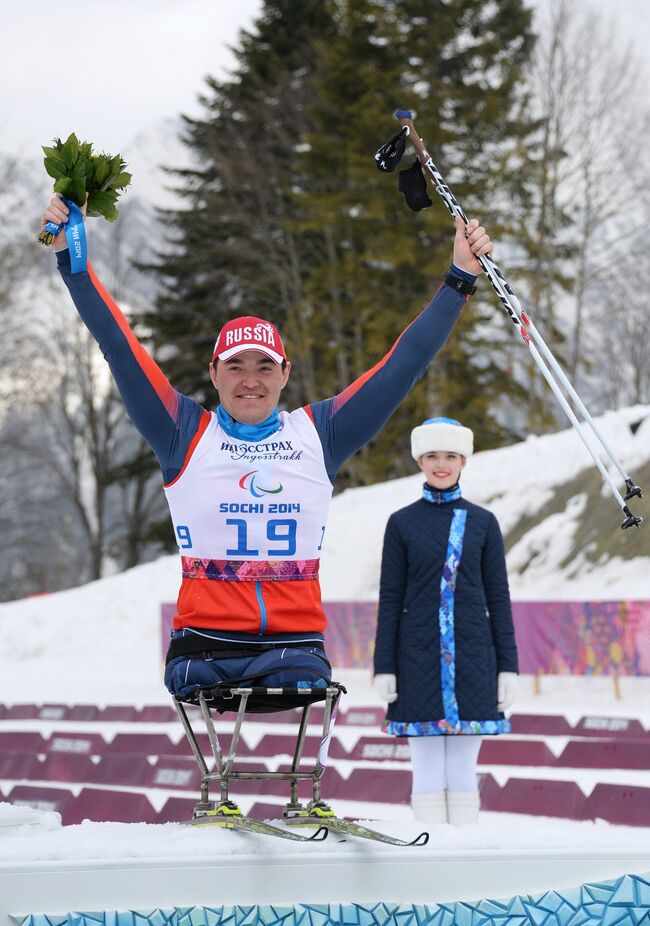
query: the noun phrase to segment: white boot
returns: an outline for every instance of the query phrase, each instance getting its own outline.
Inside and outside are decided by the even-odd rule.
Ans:
[[[448,822],[455,826],[478,823],[479,807],[480,801],[478,792],[462,792],[446,791],[446,797]]]
[[[436,791],[438,792],[413,793],[411,799],[411,805],[415,820],[422,822],[433,824],[447,824],[447,807],[444,791]]]

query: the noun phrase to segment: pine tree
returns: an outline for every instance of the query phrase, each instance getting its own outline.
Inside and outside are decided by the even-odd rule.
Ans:
[[[416,215],[407,208],[392,179],[375,170],[373,152],[398,126],[390,114],[398,105],[414,108],[432,154],[468,212],[480,216],[495,239],[508,231],[512,202],[524,194],[523,162],[530,130],[523,76],[532,45],[530,14],[519,0],[485,4],[482,0],[301,0],[266,0],[260,20],[242,38],[236,73],[230,81],[209,81],[203,120],[185,120],[187,139],[198,166],[174,173],[184,192],[185,208],[165,217],[173,246],[162,258],[160,272],[166,287],[155,311],[146,317],[156,347],[165,349],[165,368],[176,386],[213,406],[216,398],[204,371],[219,327],[232,314],[260,314],[279,324],[295,369],[284,397],[291,407],[336,393],[379,360],[410,320],[428,303],[450,261],[454,223],[432,191],[433,206]],[[407,448],[410,427],[431,414],[451,414],[475,429],[478,447],[496,446],[505,437],[498,413],[504,395],[516,395],[518,388],[508,374],[508,352],[518,348],[485,283],[426,377],[369,449],[355,456],[340,473],[339,485],[366,483],[413,471]]]
[[[286,343],[297,366],[286,398],[298,401],[300,396],[315,399],[310,338],[304,314],[300,312],[305,261],[310,245],[287,227],[292,187],[300,181],[295,175],[296,149],[305,130],[305,102],[315,40],[331,32],[331,12],[323,0],[268,0],[252,32],[242,32],[234,76],[226,82],[208,78],[208,91],[201,99],[207,115],[202,119],[184,119],[185,138],[197,166],[172,172],[186,207],[160,217],[169,230],[167,246],[160,255],[157,270],[163,289],[155,310],[140,317],[151,331],[154,348],[164,348],[165,369],[177,388],[212,406],[216,398],[206,370],[219,327],[235,313],[270,317],[288,335]]]
[[[473,0],[397,0],[349,0],[339,5],[336,40],[321,44],[310,113],[314,127],[303,165],[309,181],[302,198],[308,201],[309,227],[321,237],[322,259],[313,267],[306,287],[326,326],[319,372],[340,388],[378,360],[399,333],[428,301],[450,261],[453,225],[441,201],[432,192],[433,206],[415,216],[406,208],[392,181],[369,167],[372,150],[399,127],[389,116],[398,105],[415,109],[430,151],[468,212],[480,216],[495,239],[509,230],[512,201],[525,193],[521,154],[534,126],[527,114],[527,96],[521,88],[524,69],[531,51],[530,14],[518,0],[495,5]],[[478,447],[492,447],[507,436],[498,416],[502,395],[518,396],[521,390],[509,376],[509,351],[516,348],[507,318],[501,315],[488,286],[484,284],[481,296],[474,297],[445,348],[432,365],[424,383],[416,389],[370,448],[353,459],[340,477],[359,483],[410,472],[407,426],[433,414],[453,414],[475,429]]]

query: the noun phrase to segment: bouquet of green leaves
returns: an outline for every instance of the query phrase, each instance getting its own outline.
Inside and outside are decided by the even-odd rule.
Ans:
[[[131,183],[131,174],[125,171],[126,163],[120,155],[94,154],[92,143],[82,142],[72,132],[64,143],[56,138],[52,147],[43,146],[45,170],[55,181],[53,190],[80,207],[87,203],[87,216],[101,216],[113,222],[118,214],[117,201],[121,193]],[[47,245],[52,244],[55,234],[46,228],[38,236],[38,240]]]

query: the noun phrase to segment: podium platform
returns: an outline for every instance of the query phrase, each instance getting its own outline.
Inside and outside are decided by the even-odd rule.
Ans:
[[[370,926],[405,923],[451,926],[480,922],[490,926],[522,926],[527,923],[567,926],[577,923],[639,923],[650,914],[650,843],[634,840],[626,846],[625,830],[607,828],[618,835],[610,846],[602,844],[606,835],[592,824],[572,824],[585,830],[554,830],[526,820],[511,849],[500,845],[509,829],[482,824],[457,830],[449,826],[430,827],[431,841],[427,847],[397,848],[355,839],[342,840],[333,833],[321,844],[294,844],[271,837],[180,826],[112,823],[53,828],[42,834],[20,829],[0,836],[0,926],[147,926],[227,926],[269,926],[279,921],[285,926],[327,926],[331,923]],[[416,824],[374,822],[383,831],[407,838],[423,828]]]

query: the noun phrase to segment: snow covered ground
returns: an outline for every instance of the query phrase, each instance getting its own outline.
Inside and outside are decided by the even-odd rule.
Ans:
[[[45,861],[139,859],[146,858],[175,859],[212,856],[222,854],[245,855],[251,852],[251,835],[211,828],[194,828],[175,823],[156,824],[95,823],[87,821],[77,826],[60,827],[56,814],[0,803],[0,863]],[[382,831],[398,837],[411,839],[424,829],[429,829],[437,852],[448,850],[582,850],[586,847],[596,852],[603,849],[642,850],[650,853],[649,828],[612,826],[602,821],[572,822],[509,814],[482,814],[480,824],[460,828],[444,825],[429,827],[410,821],[368,821],[369,826],[380,827]],[[264,854],[342,853],[354,855],[359,852],[390,853],[396,849],[385,845],[348,840],[343,842],[335,837],[318,844],[308,845],[271,838],[264,839]],[[25,810],[32,815],[23,824],[17,812]]]
[[[512,446],[475,454],[469,461],[460,479],[464,497],[495,512],[505,538],[529,517],[534,523],[508,552],[508,571],[513,598],[523,600],[585,600],[650,599],[650,525],[646,524],[628,539],[635,551],[629,559],[607,554],[592,563],[578,533],[581,513],[587,508],[606,511],[603,529],[610,532],[611,548],[615,550],[621,538],[619,509],[608,489],[600,488],[588,496],[583,490],[569,499],[563,511],[549,515],[546,509],[555,492],[571,481],[583,470],[595,469],[576,432],[572,428],[541,437],[534,436]],[[420,498],[422,479],[419,471],[412,476],[368,487],[348,490],[334,499],[329,517],[321,569],[321,582],[325,600],[375,600],[378,592],[378,575],[384,529],[390,513]],[[638,406],[606,414],[596,419],[597,426],[629,472],[637,473],[650,462],[650,406]],[[649,521],[646,499],[630,506]],[[563,561],[572,550],[577,554],[564,566]],[[633,435],[629,425],[639,424]]]
[[[0,860],[0,923],[11,924],[8,914],[30,910],[52,913],[67,911],[191,909],[204,905],[214,910],[228,904],[244,910],[254,904],[274,905],[350,903],[372,908],[378,903],[427,904],[544,893],[549,889],[573,891],[578,884],[614,879],[628,872],[647,872],[650,868],[650,848],[639,832],[588,825],[579,829],[533,821],[539,843],[532,846],[526,819],[499,830],[504,849],[494,843],[496,832],[488,825],[469,827],[459,831],[445,825],[432,828],[430,845],[421,848],[398,848],[330,837],[317,845],[293,844],[284,840],[186,828],[173,824],[158,826],[89,823],[37,835],[38,826],[0,839],[0,852],[4,843],[9,861]],[[384,829],[398,835],[413,835],[418,828],[383,824]],[[90,915],[101,922],[101,913]]]

